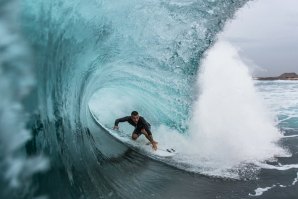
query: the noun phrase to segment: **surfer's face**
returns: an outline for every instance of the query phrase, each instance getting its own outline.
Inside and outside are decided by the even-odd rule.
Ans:
[[[131,117],[131,118],[133,121],[133,122],[137,124],[139,120],[139,115],[134,116],[133,114]]]

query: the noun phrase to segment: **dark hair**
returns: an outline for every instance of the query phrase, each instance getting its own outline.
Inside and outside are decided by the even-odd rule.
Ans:
[[[137,116],[138,114],[138,112],[136,111],[132,111],[131,114],[131,116]]]

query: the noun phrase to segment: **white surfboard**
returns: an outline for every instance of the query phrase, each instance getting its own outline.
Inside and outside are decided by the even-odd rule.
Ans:
[[[164,147],[160,142],[157,146],[157,150],[153,150],[151,144],[147,144],[148,140],[147,141],[143,140],[139,140],[139,139],[135,141],[131,139],[131,135],[126,134],[122,131],[117,131],[107,127],[101,123],[94,113],[92,112],[90,108],[89,109],[89,110],[92,116],[97,123],[108,132],[108,133],[119,141],[125,144],[137,152],[147,155],[151,156],[166,157],[171,157],[177,154],[176,150],[170,147]]]

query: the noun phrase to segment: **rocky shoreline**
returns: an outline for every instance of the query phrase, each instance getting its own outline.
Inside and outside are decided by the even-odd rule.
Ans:
[[[298,75],[295,73],[285,73],[281,75],[276,77],[257,77],[253,79],[260,80],[298,80]]]

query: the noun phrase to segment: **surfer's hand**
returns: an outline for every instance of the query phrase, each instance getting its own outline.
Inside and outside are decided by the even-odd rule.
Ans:
[[[114,126],[113,129],[114,130],[119,130],[119,127],[118,126]]]
[[[152,144],[152,149],[156,151],[157,149],[157,144],[158,143],[154,142]]]

